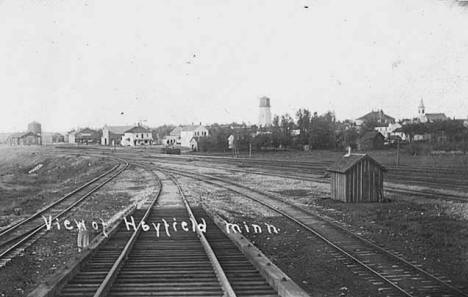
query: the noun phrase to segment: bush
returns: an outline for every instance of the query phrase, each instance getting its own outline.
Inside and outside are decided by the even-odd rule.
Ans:
[[[405,151],[409,154],[414,156],[417,155],[427,155],[431,154],[432,150],[432,146],[430,144],[426,143],[418,143],[412,142],[414,143],[411,143],[405,147]]]

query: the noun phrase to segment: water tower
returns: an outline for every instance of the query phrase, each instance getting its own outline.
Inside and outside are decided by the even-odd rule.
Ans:
[[[259,126],[265,127],[273,125],[272,124],[271,114],[270,105],[270,98],[266,97],[261,97],[260,99],[259,112],[259,123],[258,121]]]
[[[36,134],[41,135],[41,124],[37,122],[34,121],[28,124],[28,132],[32,132]]]

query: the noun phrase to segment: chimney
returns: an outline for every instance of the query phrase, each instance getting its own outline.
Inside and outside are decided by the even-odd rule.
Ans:
[[[351,154],[351,146],[348,146],[347,149],[347,153],[343,156],[345,157],[349,157]]]

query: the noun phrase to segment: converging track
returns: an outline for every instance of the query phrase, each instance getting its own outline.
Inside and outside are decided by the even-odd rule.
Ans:
[[[283,201],[280,197],[233,182],[227,179],[199,173],[193,174],[163,166],[164,171],[204,182],[236,193],[257,202],[299,225],[333,248],[351,270],[368,281],[373,286],[384,296],[398,296],[431,297],[468,296],[467,292],[451,284],[450,280],[425,270],[419,265],[406,260],[400,255],[390,251],[350,231],[331,220],[287,202]]]
[[[328,182],[328,178],[323,178],[326,169],[332,162],[331,160],[317,161],[282,160],[249,158],[234,158],[225,156],[191,155],[185,156],[158,154],[150,154],[143,151],[138,151],[143,154],[138,159],[155,160],[170,164],[186,164],[189,162],[197,162],[197,166],[205,166],[213,168],[213,164],[222,165],[230,165],[237,168],[232,168],[228,170],[243,172],[250,172],[253,174],[258,174],[269,175],[316,182]],[[461,194],[444,192],[443,194],[432,191],[431,189],[443,189],[456,190],[462,193],[468,192],[468,185],[466,178],[468,171],[466,168],[437,168],[426,166],[412,166],[404,165],[396,166],[388,165],[386,176],[391,185],[386,185],[386,191],[390,193],[407,195],[428,198],[448,200],[464,202],[468,202],[468,196]],[[123,151],[117,151],[113,152],[107,149],[89,147],[80,151],[84,150],[102,155],[113,156],[113,155],[120,156],[127,159],[135,159],[135,154],[130,153]],[[408,185],[424,187],[431,188],[427,190],[417,190],[407,189]],[[68,151],[77,150],[76,148],[71,148],[59,147],[59,149]]]
[[[253,174],[258,175],[279,177],[304,181],[308,181],[322,183],[329,183],[329,178],[323,178],[324,168],[316,172],[307,172],[306,170],[294,168],[289,168],[287,172],[283,167],[274,167],[262,165],[249,166],[240,164],[242,168],[227,168],[218,163],[215,163],[203,165],[198,162],[195,166],[199,167],[224,170],[232,172]],[[448,193],[439,193],[428,190],[412,190],[397,184],[392,183],[391,185],[386,182],[385,191],[391,194],[400,194],[419,197],[437,199],[441,199],[451,201],[468,202],[468,196],[464,195],[459,195]],[[157,161],[161,163],[188,165],[186,161],[161,158]],[[432,184],[427,178],[424,184],[422,181],[421,185],[430,186],[440,186],[440,183]],[[468,186],[465,180],[463,185]]]
[[[47,205],[32,215],[0,231],[0,267],[4,266],[13,258],[45,234],[46,225],[44,221],[43,216],[47,218],[50,216],[53,220],[64,216],[70,211],[81,203],[87,198],[112,180],[125,170],[129,166],[128,162],[122,160],[121,162],[102,174],[79,187],[55,201]]]
[[[146,210],[136,210],[132,219],[127,217],[108,241],[102,244],[82,268],[60,291],[56,296],[66,297],[79,296],[251,296],[278,296],[275,291],[229,239],[216,226],[206,214],[203,209],[190,207],[178,182],[169,174],[159,172],[154,172],[160,185],[159,190]],[[202,232],[204,228],[202,223],[206,223],[206,233]],[[136,229],[129,223],[134,221]],[[168,224],[166,229],[163,219]],[[161,228],[156,231],[158,223]]]
[[[374,287],[380,296],[407,296],[422,297],[431,296],[435,297],[468,296],[467,288],[459,287],[444,276],[430,272],[417,263],[407,260],[401,253],[387,249],[361,236],[334,220],[285,201],[281,197],[233,182],[227,177],[223,177],[177,170],[171,167],[171,162],[166,159],[133,156],[126,159],[147,164],[154,164],[160,170],[168,174],[175,174],[204,182],[230,191],[255,201],[276,212],[285,218],[299,225],[333,249],[336,258],[362,279],[368,281],[370,286]],[[306,180],[309,174],[305,172],[293,174],[294,178]],[[257,171],[253,174],[264,174]],[[285,177],[289,175],[281,174]]]

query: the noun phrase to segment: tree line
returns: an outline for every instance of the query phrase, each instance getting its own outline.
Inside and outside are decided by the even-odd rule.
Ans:
[[[316,112],[312,113],[309,109],[299,109],[293,117],[289,114],[277,115],[274,116],[270,127],[249,126],[244,123],[241,124],[235,123],[224,125],[214,124],[208,127],[211,136],[200,139],[198,145],[200,151],[229,151],[227,139],[232,134],[235,138],[234,145],[238,150],[245,151],[251,149],[254,151],[267,150],[300,149],[308,148],[311,149],[341,149],[349,145],[355,146],[360,133],[353,125],[350,121],[338,122],[333,112],[329,112],[320,115]]]
[[[317,149],[342,150],[349,146],[356,149],[359,138],[367,132],[375,129],[380,123],[369,121],[358,127],[350,120],[340,121],[336,120],[335,114],[331,111],[321,114],[304,108],[298,110],[293,116],[287,113],[274,116],[270,127],[251,126],[244,123],[214,124],[208,126],[210,136],[200,138],[198,144],[199,151],[229,151],[228,138],[232,134],[235,138],[234,144],[237,150],[244,151],[250,150],[257,151],[263,150],[306,149]],[[414,141],[416,135],[430,135],[428,142],[432,143],[433,148],[445,150],[461,149],[465,151],[468,144],[468,129],[461,120],[449,120],[427,123],[409,123],[401,126],[400,131],[406,134],[410,143]],[[158,128],[158,135],[168,135],[175,126],[162,126]]]

